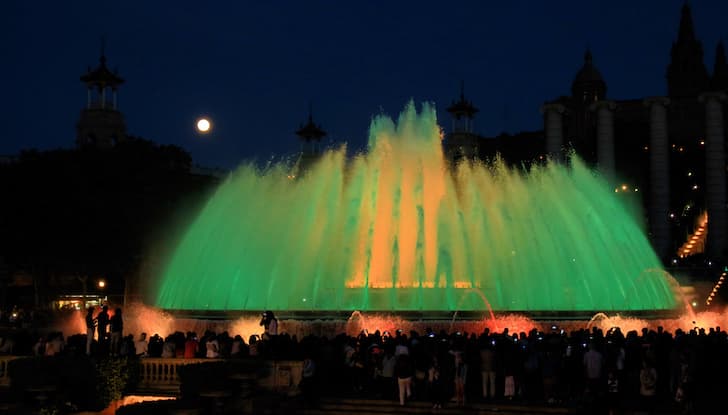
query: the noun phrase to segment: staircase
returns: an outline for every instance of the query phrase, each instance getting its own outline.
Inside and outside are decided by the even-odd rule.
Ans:
[[[506,403],[501,404],[487,403],[479,403],[469,404],[460,408],[453,403],[448,403],[443,409],[433,409],[429,402],[409,402],[404,406],[400,406],[398,402],[390,400],[322,398],[317,408],[293,409],[290,413],[313,415],[351,414],[364,415],[411,414],[441,414],[445,415],[468,414],[496,414],[507,415],[511,414],[526,415],[551,415],[576,413],[576,409],[552,406],[530,406]]]

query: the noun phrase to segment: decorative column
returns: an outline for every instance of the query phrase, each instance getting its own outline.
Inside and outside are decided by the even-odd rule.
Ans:
[[[649,108],[650,118],[650,142],[649,146],[650,158],[650,201],[649,218],[653,248],[661,259],[666,260],[669,253],[670,243],[670,229],[668,221],[668,215],[670,195],[669,170],[669,147],[667,113],[666,107],[671,101],[665,97],[649,97],[644,100],[644,105]]]
[[[722,102],[726,100],[726,94],[721,92],[709,92],[701,95],[698,100],[705,105],[706,125],[705,148],[706,203],[708,215],[707,252],[710,258],[722,260],[726,259],[726,227],[727,223],[726,198],[725,134]]]
[[[552,160],[562,161],[563,131],[563,115],[566,110],[565,106],[557,103],[546,103],[541,108],[541,112],[544,116],[544,126],[546,142],[546,151],[548,156],[552,158]]]
[[[614,112],[616,105],[614,101],[603,100],[595,103],[590,106],[590,110],[596,111],[597,117],[597,157],[599,169],[606,178],[613,179],[615,171],[615,151],[614,128]]]

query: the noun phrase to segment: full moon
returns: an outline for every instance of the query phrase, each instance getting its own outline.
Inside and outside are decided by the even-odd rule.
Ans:
[[[198,131],[202,133],[205,133],[209,131],[211,127],[211,124],[209,120],[205,118],[201,118],[197,121],[196,126]]]

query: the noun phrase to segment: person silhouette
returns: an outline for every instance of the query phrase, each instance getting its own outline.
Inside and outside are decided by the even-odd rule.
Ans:
[[[270,336],[276,336],[278,329],[278,321],[273,312],[271,311],[266,311],[262,314],[262,318],[259,324],[264,327],[264,332]]]
[[[93,315],[95,308],[91,305],[87,310],[87,314],[85,318],[85,322],[87,330],[86,355],[91,356],[91,349],[94,338],[97,321]]]
[[[108,305],[103,305],[101,310],[96,317],[97,325],[98,338],[99,350],[101,354],[105,354],[107,350],[107,333],[110,320],[108,309]]]
[[[110,319],[111,344],[110,349],[112,356],[118,355],[120,351],[120,344],[122,336],[123,329],[123,325],[122,312],[121,308],[116,308],[113,315]]]

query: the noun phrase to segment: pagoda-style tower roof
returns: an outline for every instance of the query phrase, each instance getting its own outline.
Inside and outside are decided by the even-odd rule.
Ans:
[[[124,83],[124,79],[122,78],[114,71],[109,70],[106,64],[106,58],[102,51],[99,61],[99,65],[94,69],[88,68],[87,73],[81,76],[80,80],[90,86],[97,86],[104,87],[108,86],[114,88]]]
[[[317,141],[326,136],[327,134],[321,127],[320,125],[314,123],[311,112],[309,114],[308,121],[305,125],[301,125],[299,129],[294,133],[301,139],[305,141],[311,141],[315,140]]]
[[[475,114],[479,111],[472,103],[471,101],[465,99],[464,92],[464,82],[461,82],[461,89],[460,100],[452,103],[450,107],[447,108],[447,110],[454,118],[459,120],[464,117],[473,118]]]
[[[86,74],[82,75],[80,79],[86,86],[86,92],[87,98],[86,107],[82,110],[76,126],[76,142],[79,147],[111,148],[126,139],[126,127],[123,115],[119,110],[117,104],[118,87],[125,82],[118,74],[107,67],[103,41],[98,66],[94,69],[89,68]]]

